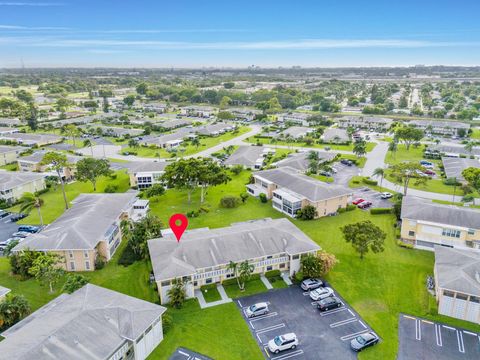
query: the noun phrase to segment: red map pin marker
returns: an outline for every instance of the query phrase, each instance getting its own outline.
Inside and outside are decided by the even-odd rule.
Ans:
[[[169,223],[170,227],[174,234],[178,242],[180,241],[181,237],[186,229],[188,225],[188,220],[186,216],[182,214],[173,214],[169,220]]]

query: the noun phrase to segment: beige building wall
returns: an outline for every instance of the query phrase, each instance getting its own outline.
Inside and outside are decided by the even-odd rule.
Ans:
[[[16,151],[10,151],[8,152],[7,152],[0,154],[0,166],[3,166],[14,162],[17,160],[18,156]]]
[[[21,184],[14,188],[12,190],[11,196],[8,197],[15,200],[18,200],[23,194],[27,192],[34,193],[41,190],[45,189],[46,186],[45,181],[43,178],[27,183]]]
[[[346,196],[342,196],[325,200],[315,202],[311,202],[305,199],[302,202],[302,209],[306,206],[310,205],[315,207],[317,211],[317,218],[322,217],[335,212],[340,208],[347,208],[349,196],[345,195]]]
[[[66,271],[93,271],[94,267],[96,252],[95,250],[74,250],[70,251],[52,251],[52,253],[55,253],[61,256],[64,260],[63,267]]]

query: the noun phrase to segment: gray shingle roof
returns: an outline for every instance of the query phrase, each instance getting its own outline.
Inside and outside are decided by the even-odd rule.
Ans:
[[[285,130],[280,133],[286,137],[286,136],[290,136],[294,138],[297,138],[302,137],[308,134],[309,133],[315,131],[313,130],[315,129],[306,127],[298,126],[292,126]]]
[[[466,150],[464,146],[465,145],[444,145],[440,144],[438,145],[432,145],[428,146],[428,149],[434,151],[438,151],[442,153],[460,154],[469,155],[480,155],[480,147],[478,146],[473,147],[472,151],[471,152]]]
[[[1,286],[0,287],[0,297],[2,297],[8,294],[11,290],[11,289]]]
[[[255,163],[262,155],[265,147],[259,146],[251,146],[245,145],[247,146],[241,146],[223,163],[226,165],[242,165],[252,167]]]
[[[163,161],[134,161],[136,162],[131,162],[125,165],[128,170],[129,173],[146,172],[159,172],[164,171],[165,167],[169,164],[169,162]]]
[[[275,169],[267,170],[256,172],[253,176],[262,178],[276,184],[280,188],[285,188],[298,194],[313,202],[344,196],[352,194],[352,190],[342,186],[330,184],[328,184],[299,173],[295,169],[288,167],[282,167]]]
[[[46,150],[38,150],[40,151],[36,151],[30,155],[24,156],[19,158],[18,160],[21,161],[27,161],[35,163],[37,163],[41,162],[44,156],[47,152]],[[70,154],[66,154],[67,159],[67,163],[71,164],[75,164],[76,163],[84,157],[71,155]]]
[[[458,206],[435,203],[430,200],[412,196],[405,196],[402,201],[401,218],[405,219],[427,221],[447,225],[458,226],[475,229],[480,229],[480,210],[469,208],[458,207]]]
[[[0,146],[0,154],[4,154],[12,152],[16,152],[18,154],[24,151],[28,150],[28,148],[17,146]]]
[[[157,319],[166,311],[164,307],[91,284],[88,284],[70,295],[66,294],[61,295],[9,329],[2,334],[5,338],[0,344],[0,358],[7,359],[30,360],[65,359],[74,360],[97,359],[107,359],[121,345],[127,340],[135,340]]]
[[[408,123],[409,124],[416,126],[425,127],[431,126],[434,128],[442,128],[463,129],[469,129],[470,125],[468,124],[456,121],[450,121],[430,120],[413,120]]]
[[[350,140],[350,138],[346,130],[337,128],[330,128],[325,130],[322,136],[323,140],[328,142],[333,141],[338,137],[339,141],[344,142],[346,142]]]
[[[239,262],[255,258],[283,253],[294,254],[320,250],[319,246],[287,219],[274,219],[268,218],[233,224],[228,227],[213,229],[204,228],[187,231],[183,235],[181,240],[178,244],[173,235],[167,235],[163,238],[149,240],[148,245],[156,281],[194,274],[197,269],[227,264],[231,261]]]
[[[308,157],[309,152],[301,152],[303,153],[298,153],[290,155],[286,158],[282,160],[277,163],[277,167],[283,167],[287,166],[303,172],[307,171],[309,167],[310,161]],[[327,162],[332,161],[335,157],[337,153],[331,152],[321,151],[317,151],[319,158],[320,162]]]
[[[459,181],[464,181],[462,174],[463,170],[471,167],[480,168],[480,161],[476,159],[459,158],[443,157],[442,160],[445,172],[447,178],[455,178]]]
[[[480,252],[473,250],[464,250],[439,246],[435,246],[435,266],[438,286],[446,289],[476,296],[480,296]]]
[[[107,231],[110,227],[123,211],[128,209],[136,199],[137,192],[130,192],[118,194],[80,194],[75,200],[72,207],[64,212],[61,216],[49,225],[39,233],[30,235],[22,242],[15,247],[14,251],[28,248],[38,250],[90,250],[95,248],[99,241],[103,239]]]
[[[171,141],[182,140],[188,136],[189,135],[194,133],[194,130],[190,128],[182,128],[172,133],[163,135],[145,140],[143,142],[147,144],[163,145]]]
[[[162,127],[166,129],[171,129],[188,125],[192,124],[192,120],[188,119],[171,119],[173,120],[169,120],[162,122],[154,124]]]
[[[28,183],[42,178],[46,178],[44,174],[29,172],[14,172],[10,171],[0,170],[0,191],[3,191],[15,188],[20,185]]]
[[[12,140],[15,141],[22,142],[26,144],[33,144],[42,142],[43,143],[53,143],[60,142],[63,137],[51,134],[43,134],[21,133],[14,133],[12,134],[8,134],[0,136],[0,139]]]

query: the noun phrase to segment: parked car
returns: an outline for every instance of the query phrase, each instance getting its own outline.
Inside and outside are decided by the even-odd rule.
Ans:
[[[18,231],[20,232],[24,232],[35,233],[39,231],[41,227],[29,225],[21,225],[23,226],[19,226]]]
[[[321,312],[330,310],[336,308],[340,308],[342,305],[341,301],[337,298],[337,297],[333,296],[331,297],[327,297],[317,302],[317,307]]]
[[[24,218],[28,215],[23,213],[19,213],[17,214],[13,214],[10,219],[13,222],[15,222]]]
[[[339,162],[342,164],[348,166],[352,166],[353,164],[354,163],[350,160],[347,159],[343,159]]]
[[[319,174],[327,177],[332,177],[332,173],[328,171],[323,171],[323,170],[319,172]]]
[[[369,208],[372,204],[372,202],[368,201],[364,201],[362,202],[356,206],[361,209],[365,209]]]
[[[250,318],[258,316],[267,314],[269,311],[268,304],[264,302],[260,302],[262,303],[257,303],[252,305],[247,308],[245,312],[247,317]]]
[[[367,332],[358,336],[353,339],[352,339],[350,344],[352,349],[353,350],[357,352],[361,351],[366,348],[374,345],[378,343],[379,342],[379,338],[378,337],[375,333],[371,332]]]
[[[332,291],[334,290],[329,287],[320,287],[316,289],[311,291],[309,295],[312,300],[314,301],[318,301],[323,299],[327,297],[333,296],[334,292]]]
[[[363,198],[359,198],[355,199],[352,203],[353,205],[357,205],[365,201]]]
[[[303,280],[301,284],[301,288],[305,291],[310,291],[318,288],[324,285],[322,280],[314,278],[308,278],[310,279]]]
[[[19,231],[12,234],[13,238],[14,237],[24,238],[30,235],[31,235],[31,233],[23,231]]]
[[[8,216],[10,213],[6,211],[2,210],[0,210],[0,219],[1,219]]]
[[[295,349],[298,344],[298,339],[294,332],[281,335],[277,336],[273,339],[268,342],[268,348],[270,352],[277,354],[282,351],[290,349]]]
[[[430,169],[426,169],[422,172],[425,174],[431,176],[435,176],[436,174],[435,172]]]
[[[388,199],[393,197],[394,196],[390,193],[388,192],[384,192],[382,193],[381,194],[381,198],[384,199]]]
[[[431,162],[425,160],[421,160],[420,163],[423,166],[429,168],[433,168],[434,166],[435,165]]]

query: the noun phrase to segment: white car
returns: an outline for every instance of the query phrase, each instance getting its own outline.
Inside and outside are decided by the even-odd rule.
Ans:
[[[295,349],[298,344],[298,340],[295,334],[293,333],[288,333],[286,334],[277,336],[273,339],[268,342],[268,348],[270,352],[277,354],[282,351],[290,349]]]
[[[250,318],[258,316],[267,314],[269,312],[268,305],[267,303],[263,302],[259,303],[257,303],[250,306],[245,310],[245,313],[248,318]]]
[[[334,292],[332,291],[334,290],[329,287],[321,287],[311,291],[309,294],[310,298],[314,301],[318,301],[328,297],[333,296]]]
[[[394,196],[390,193],[388,192],[384,192],[382,193],[381,194],[381,198],[384,199],[388,199],[393,197]]]

